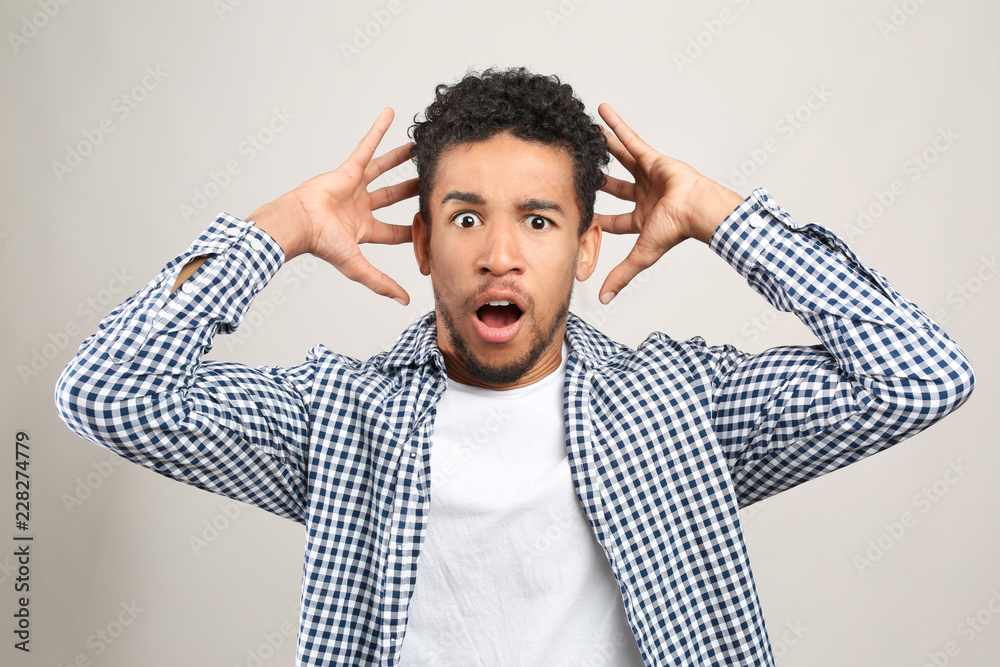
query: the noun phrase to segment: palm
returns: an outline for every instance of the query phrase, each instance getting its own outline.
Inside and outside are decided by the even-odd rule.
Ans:
[[[683,212],[687,210],[691,192],[703,177],[687,164],[656,152],[634,133],[607,104],[602,104],[599,111],[611,129],[605,131],[610,151],[633,177],[634,183],[609,176],[601,190],[621,199],[635,203],[634,209],[628,213],[613,215],[596,214],[595,218],[605,232],[617,234],[639,234],[636,242],[629,254],[607,277],[600,293],[602,302],[607,303],[641,271],[653,265],[663,254],[691,235]]]
[[[411,241],[410,226],[388,225],[376,219],[372,212],[417,194],[417,178],[369,192],[368,185],[383,173],[406,161],[410,154],[410,144],[404,144],[377,158],[371,159],[392,118],[391,110],[385,110],[345,163],[336,169],[308,180],[292,192],[307,221],[308,251],[333,265],[347,277],[363,284],[379,294],[393,297],[404,303],[408,302],[408,294],[394,280],[371,265],[360,251],[359,243],[397,244]]]

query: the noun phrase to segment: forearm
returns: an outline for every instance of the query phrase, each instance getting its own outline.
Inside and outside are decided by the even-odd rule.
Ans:
[[[757,190],[715,231],[710,246],[778,310],[794,313],[819,338],[821,346],[781,346],[750,356],[731,347],[715,348],[709,356],[714,371],[713,408],[715,430],[729,464],[741,505],[753,502],[876,453],[919,432],[963,404],[973,391],[974,373],[966,354],[943,330],[871,268],[863,265],[842,240],[816,224],[800,226],[762,190]]]
[[[252,369],[234,364],[202,361],[216,334],[237,329],[255,295],[281,266],[282,252],[266,234],[234,218],[222,217],[184,253],[173,260],[145,287],[109,314],[62,373],[56,388],[56,404],[61,418],[79,435],[172,478],[257,505],[284,516],[298,518],[301,494],[302,449],[307,438],[306,408],[300,396],[287,389],[292,382],[282,369]],[[177,292],[168,290],[181,266],[190,266],[191,257],[202,257],[202,265]]]
[[[154,392],[185,393],[194,381],[203,356],[219,331],[230,332],[237,328],[255,295],[277,271],[282,261],[280,251],[258,230],[235,218],[221,216],[186,251],[169,262],[148,284],[117,307],[99,323],[98,331],[83,342],[75,358],[64,369],[57,390],[57,403],[64,421],[84,437],[100,443],[114,424],[103,424],[98,413],[82,402],[82,393],[97,402],[135,400]],[[182,266],[190,273],[183,290],[169,290],[167,286],[175,283]],[[199,271],[191,270],[197,262]]]
[[[304,233],[303,210],[302,203],[294,193],[289,193],[274,201],[259,207],[245,220],[253,222],[255,226],[269,234],[280,247],[286,262],[306,251],[307,245]],[[202,255],[188,261],[177,275],[170,292],[172,294],[188,279],[195,273],[208,258]]]
[[[956,381],[968,380],[972,370],[960,348],[917,306],[898,293],[883,276],[860,261],[846,243],[831,232],[815,224],[799,225],[763,190],[756,190],[717,230],[711,241],[711,248],[729,262],[760,293],[779,310],[794,313],[811,329],[841,364],[842,369],[854,376],[897,376],[924,379],[962,371]]]

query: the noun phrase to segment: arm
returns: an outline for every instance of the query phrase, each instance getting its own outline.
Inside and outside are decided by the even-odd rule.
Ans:
[[[636,231],[660,243],[647,243],[612,272],[607,281],[628,280],[685,237],[704,240],[777,309],[796,314],[823,344],[805,347],[778,347],[753,356],[729,346],[709,348],[699,338],[692,341],[713,383],[709,410],[742,507],[882,450],[922,430],[961,405],[971,394],[975,378],[970,362],[957,344],[913,304],[897,293],[883,276],[861,262],[842,240],[818,225],[799,225],[761,189],[744,200],[683,164],[652,151],[607,107],[601,111],[620,139],[609,137],[610,148],[636,177],[636,184],[609,183],[608,188],[636,200],[636,211],[603,224],[617,223],[617,231]]]
[[[284,260],[279,246],[265,233],[248,223],[223,214],[188,250],[173,260],[147,285],[101,321],[99,331],[86,340],[61,374],[56,387],[56,406],[61,417],[75,433],[134,462],[175,479],[258,506],[285,517],[301,520],[304,494],[305,445],[308,439],[308,391],[313,371],[309,363],[292,369],[253,369],[234,364],[201,361],[217,332],[236,330],[255,295],[271,278]],[[192,257],[205,256],[211,256],[188,280],[184,290],[168,291],[178,269]]]
[[[715,378],[713,420],[743,506],[876,453],[918,433],[963,404],[973,391],[973,367],[960,347],[916,306],[898,293],[882,275],[862,263],[840,238],[816,224],[800,226],[763,190],[757,190],[719,226],[709,245],[747,280],[748,284],[778,309],[793,313],[811,329],[823,345],[773,348],[755,356],[736,352],[731,348],[714,348],[708,356]]]
[[[365,261],[357,245],[366,242],[400,242],[408,239],[408,228],[392,228],[374,219],[371,211],[416,193],[415,180],[368,193],[367,185],[381,173],[403,162],[408,154],[408,144],[372,161],[372,156],[393,115],[387,109],[345,164],[308,182],[255,212],[256,225],[224,214],[184,253],[175,258],[145,287],[109,314],[62,373],[56,386],[56,404],[61,418],[79,435],[162,474],[258,506],[288,518],[303,521],[314,365],[310,362],[291,368],[251,368],[237,364],[202,360],[216,334],[235,331],[255,296],[289,258],[306,251],[315,254],[376,291],[406,299],[400,286]]]

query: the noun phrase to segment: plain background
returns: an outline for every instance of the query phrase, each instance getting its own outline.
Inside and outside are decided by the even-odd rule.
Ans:
[[[1000,492],[995,431],[998,229],[992,201],[998,179],[998,5],[994,2],[723,0],[697,3],[582,0],[492,3],[415,1],[334,3],[243,0],[157,3],[22,1],[2,3],[0,274],[3,290],[1,505],[0,560],[3,665],[291,665],[304,532],[298,525],[173,482],[129,464],[112,465],[110,454],[74,436],[57,418],[51,397],[57,374],[105,313],[148,281],[223,210],[240,216],[345,159],[385,105],[398,112],[383,149],[404,143],[411,119],[431,101],[434,86],[491,64],[520,65],[566,78],[592,111],[606,100],[652,145],[742,192],[763,186],[801,223],[816,221],[837,233],[957,340],[974,362],[979,384],[968,405],[900,446],[744,510],[745,532],[765,616],[779,664],[788,666],[993,665],[1000,650]],[[239,335],[218,338],[212,356],[255,364],[294,365],[316,342],[361,359],[387,347],[407,324],[431,308],[430,287],[405,247],[365,247],[367,256],[411,292],[411,307],[380,298],[308,257],[289,263],[257,300]],[[693,240],[675,249],[608,310],[596,300],[600,282],[631,246],[632,239],[606,237],[596,277],[577,286],[573,310],[630,346],[654,330],[757,351],[779,344],[813,344],[813,336],[792,315],[775,313],[725,262]],[[14,651],[14,437],[27,431],[31,444],[31,653]],[[388,209],[382,219],[408,225],[416,206],[412,201]],[[625,210],[602,196],[599,211]]]

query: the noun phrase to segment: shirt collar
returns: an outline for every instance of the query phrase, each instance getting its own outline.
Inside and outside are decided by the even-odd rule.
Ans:
[[[387,353],[383,364],[384,370],[389,371],[408,366],[421,366],[432,360],[436,364],[442,375],[446,374],[444,360],[436,341],[437,337],[437,325],[434,311],[430,311],[405,329]]]
[[[571,354],[576,353],[585,365],[592,368],[600,368],[615,362],[618,358],[631,352],[628,347],[613,340],[585,321],[572,313],[567,318],[566,335],[571,348]]]
[[[430,311],[403,331],[385,357],[383,367],[387,371],[407,366],[421,366],[432,360],[442,375],[446,374],[443,355],[437,345],[437,325],[434,311]],[[571,348],[570,355],[575,355],[588,367],[603,367],[613,362],[616,358],[629,352],[629,348],[613,340],[574,314],[569,312],[566,329],[566,337]]]

